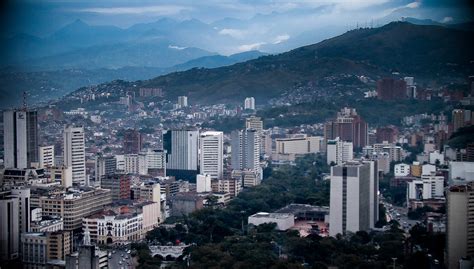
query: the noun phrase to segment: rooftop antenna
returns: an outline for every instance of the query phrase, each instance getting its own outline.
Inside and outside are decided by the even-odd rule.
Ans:
[[[23,91],[23,110],[25,110],[26,112],[27,108],[27,92],[25,91]]]

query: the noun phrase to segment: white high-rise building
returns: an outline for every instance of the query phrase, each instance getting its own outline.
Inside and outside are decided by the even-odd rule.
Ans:
[[[243,130],[233,131],[231,135],[232,155],[232,168],[235,170],[239,170],[250,169],[256,171],[260,171],[260,163],[259,159],[260,153],[260,146],[258,132],[254,129]]]
[[[407,187],[407,200],[416,200],[439,199],[444,197],[444,176],[437,176],[435,172],[430,175],[422,175],[421,179],[414,180],[410,182],[408,182]]]
[[[223,176],[223,132],[208,131],[201,133],[200,138],[200,173],[204,175],[209,175],[213,179],[221,179]]]
[[[18,168],[22,169],[26,168],[30,168],[32,163],[38,162],[38,139],[37,116],[37,111],[14,110],[3,111],[4,141],[4,166],[7,168]]]
[[[338,234],[346,234],[346,232],[355,232],[372,228],[377,220],[378,208],[378,200],[377,196],[378,188],[378,181],[376,164],[372,161],[360,162],[353,161],[331,167],[330,190],[330,228],[329,233],[332,237]]]
[[[202,174],[200,174],[196,176],[196,192],[200,193],[207,192],[212,192],[211,182],[211,178],[210,175]]]
[[[247,97],[246,99],[245,97],[244,105],[244,109],[256,110],[255,109],[255,98],[253,97]]]
[[[327,163],[330,164],[333,162],[336,164],[340,164],[344,162],[349,161],[353,159],[353,143],[351,142],[342,141],[338,138],[337,138],[333,140],[328,140],[327,145]]]
[[[140,171],[140,159],[138,154],[125,154],[124,157],[124,169],[125,173],[138,174]],[[143,162],[141,163],[144,163],[144,159],[143,157]]]
[[[18,203],[19,221],[18,220],[19,228],[19,232],[21,233],[25,233],[30,232],[31,213],[30,204],[30,190],[29,188],[21,187],[15,187],[11,189],[11,196],[16,198],[18,199]],[[20,240],[20,238],[17,239]]]
[[[64,166],[72,168],[72,175],[73,183],[83,185],[87,184],[86,183],[85,154],[85,144],[84,129],[83,127],[65,126],[63,135],[64,141],[63,152],[64,162]]]
[[[398,164],[395,164],[394,167],[394,176],[397,177],[405,177],[410,175],[410,167],[412,167],[408,164],[402,163]]]
[[[39,167],[42,168],[52,167],[55,166],[55,156],[54,145],[49,145],[51,146],[45,146],[39,147]]]
[[[188,100],[187,96],[178,96],[178,105],[180,108],[187,107],[188,105]]]

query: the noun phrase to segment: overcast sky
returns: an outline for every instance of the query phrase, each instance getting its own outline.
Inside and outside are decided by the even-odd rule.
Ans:
[[[41,36],[45,36],[76,19],[80,19],[89,24],[98,25],[113,25],[125,28],[137,23],[150,22],[165,17],[181,20],[195,18],[208,23],[225,18],[251,19],[260,14],[266,15],[279,14],[276,19],[275,24],[289,23],[298,28],[306,23],[325,23],[329,25],[351,25],[357,23],[363,24],[368,22],[375,21],[390,15],[395,16],[406,15],[419,18],[428,18],[440,21],[462,21],[471,16],[472,6],[469,6],[468,1],[430,0],[365,0],[359,1],[337,0],[299,0],[295,1],[275,0],[206,0],[199,1],[187,0],[168,0],[162,1],[140,0],[127,1],[122,0],[2,0],[2,35],[21,32]]]

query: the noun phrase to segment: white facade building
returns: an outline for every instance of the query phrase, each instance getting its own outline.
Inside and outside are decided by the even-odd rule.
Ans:
[[[349,231],[354,232],[373,228],[378,216],[378,210],[375,208],[378,207],[378,180],[375,162],[347,162],[341,165],[331,167],[330,206],[330,228],[329,232],[330,236],[334,236],[338,234],[344,234]]]
[[[244,109],[256,110],[255,109],[255,98],[253,97],[247,97],[246,99],[245,97],[244,104]]]
[[[330,164],[333,162],[336,164],[340,164],[344,162],[349,161],[353,159],[353,143],[351,142],[342,141],[338,138],[337,138],[333,140],[328,140],[327,145],[327,163]]]
[[[394,167],[394,176],[397,177],[405,177],[410,175],[410,167],[412,167],[408,164],[402,163],[398,164],[397,163]]]
[[[138,174],[140,171],[140,159],[138,154],[125,154],[124,157],[124,169],[125,173]],[[144,162],[144,160],[142,160],[142,165]]]
[[[295,216],[293,214],[287,213],[272,213],[260,212],[255,214],[248,217],[248,223],[257,226],[261,224],[275,223],[276,225],[277,230],[281,231],[285,231],[289,229],[295,225],[294,220]]]
[[[39,147],[39,167],[42,168],[51,167],[55,166],[55,154],[54,145],[49,145],[51,146],[45,146]]]
[[[85,142],[84,131],[83,127],[65,126],[63,135],[64,141],[63,152],[64,161],[64,165],[72,168],[72,177],[73,183],[84,185],[86,184],[85,152]]]
[[[211,181],[211,176],[209,175],[198,174],[196,178],[196,192],[201,193],[208,192],[212,192]]]
[[[444,197],[444,176],[436,176],[434,173],[430,175],[422,175],[421,179],[408,182],[407,187],[407,198],[410,200],[417,200],[438,199]]]
[[[200,158],[200,173],[204,175],[209,175],[213,179],[218,179],[222,178],[223,174],[223,132],[218,132],[209,131],[201,133],[200,138],[200,150],[199,154]]]

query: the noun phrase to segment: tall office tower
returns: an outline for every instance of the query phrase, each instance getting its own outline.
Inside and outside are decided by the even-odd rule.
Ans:
[[[330,236],[334,236],[338,234],[345,234],[349,232],[365,231],[374,226],[376,219],[376,212],[374,208],[377,203],[377,199],[376,186],[378,181],[375,177],[375,164],[359,162],[347,162],[343,164],[331,167],[330,190],[330,206],[331,210],[330,219],[330,228],[329,232]]]
[[[114,156],[103,156],[102,154],[98,154],[96,157],[95,164],[95,181],[98,182],[105,176],[107,175],[111,175],[115,173],[117,169],[116,170],[117,165],[117,161]]]
[[[20,234],[19,227],[19,210],[18,206],[19,201],[16,197],[12,197],[10,191],[4,191],[0,193],[0,256],[0,260],[11,260],[17,258],[19,255],[19,238]]]
[[[180,108],[187,107],[188,105],[188,97],[186,96],[178,96],[178,105]]]
[[[327,143],[327,148],[326,152],[327,154],[327,163],[330,164],[333,162],[335,164],[341,164],[344,162],[349,161],[353,159],[353,146],[352,142],[341,141],[338,137],[337,138],[333,140],[329,140]]]
[[[231,135],[232,159],[232,169],[236,170],[251,169],[257,172],[261,170],[259,160],[260,147],[258,133],[255,129],[248,129],[244,130],[233,131]]]
[[[244,109],[255,110],[255,98],[253,97],[247,97],[246,99],[245,97],[244,104]]]
[[[357,114],[356,110],[352,108],[343,108],[339,113],[338,111],[336,120],[325,123],[324,137],[326,145],[328,141],[337,137],[344,141],[348,141],[352,142],[355,148],[362,148],[368,144],[368,124],[363,120],[361,116]]]
[[[127,129],[124,134],[123,147],[124,154],[137,154],[141,151],[142,147],[142,136],[139,131],[132,129]]]
[[[64,166],[72,168],[72,179],[74,184],[85,185],[86,181],[85,156],[85,142],[84,131],[83,127],[76,127],[68,125],[64,127],[63,139],[64,138],[63,154],[64,160]]]
[[[11,110],[3,112],[4,140],[4,164],[6,168],[19,168],[21,169],[30,167],[32,163],[38,162],[38,138],[37,115],[37,111],[17,110]]]
[[[474,224],[472,220],[474,217],[474,183],[469,183],[465,185],[452,186],[447,193],[447,215],[446,238],[446,257],[445,262],[447,268],[460,268],[459,261],[462,257],[474,256]]]
[[[204,175],[209,175],[213,179],[221,179],[223,176],[223,132],[208,131],[201,133],[200,138],[200,173]]]
[[[13,187],[11,190],[11,197],[15,197],[18,201],[18,213],[19,219],[18,223],[19,225],[19,232],[21,233],[25,233],[30,232],[31,213],[30,204],[30,189],[22,186],[20,187]],[[17,239],[20,240],[20,238]]]
[[[199,137],[199,131],[190,129],[184,129],[182,130],[170,130],[165,133],[163,137],[164,148],[167,152],[167,174],[175,177],[178,179],[185,179],[191,181],[195,181],[198,170],[198,159]]]
[[[261,141],[262,141],[263,131],[263,122],[260,117],[250,116],[252,117],[246,118],[245,127],[245,129],[255,129],[258,133],[259,142],[260,146],[260,154],[262,155],[264,154],[263,150],[264,148]]]
[[[404,80],[400,80],[391,78],[385,78],[378,81],[377,82],[377,95],[378,99],[383,100],[397,100],[406,99],[407,97],[407,84]]]
[[[39,147],[39,167],[42,168],[52,167],[55,166],[55,156],[54,145],[49,145],[51,146],[45,146]]]
[[[454,132],[461,128],[465,126],[464,111],[463,109],[454,109],[452,112],[453,130]]]

